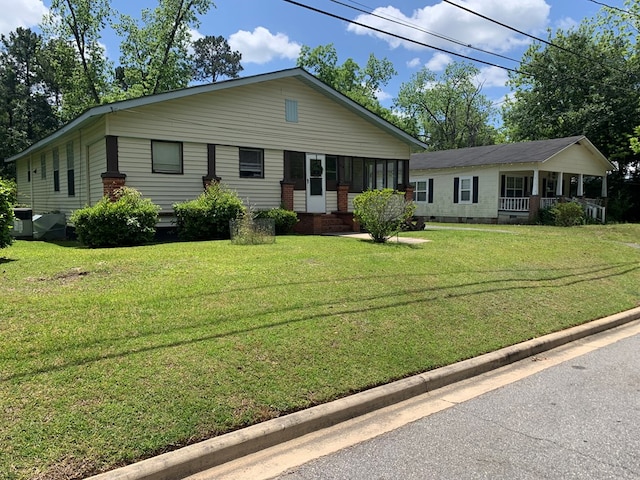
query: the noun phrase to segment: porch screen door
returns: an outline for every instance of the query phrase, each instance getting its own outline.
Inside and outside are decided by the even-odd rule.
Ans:
[[[326,159],[324,154],[306,154],[306,170],[307,174],[306,185],[307,213],[326,213]]]

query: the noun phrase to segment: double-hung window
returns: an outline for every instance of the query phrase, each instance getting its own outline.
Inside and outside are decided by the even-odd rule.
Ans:
[[[506,197],[515,198],[524,197],[524,177],[507,176],[506,179],[505,191]]]
[[[239,167],[240,171],[239,173],[241,178],[264,178],[264,152],[262,149],[248,148],[239,148]]]
[[[472,177],[460,177],[459,186],[459,203],[471,203],[472,199],[473,186],[472,183]]]
[[[413,200],[416,202],[426,202],[428,198],[428,187],[427,189],[428,182],[425,180],[420,180],[415,182],[414,196]]]
[[[175,174],[183,174],[183,145],[181,142],[161,141],[151,141],[152,157],[152,173]]]

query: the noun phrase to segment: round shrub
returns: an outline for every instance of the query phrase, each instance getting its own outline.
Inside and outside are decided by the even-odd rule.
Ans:
[[[114,199],[105,196],[95,205],[76,210],[71,216],[71,221],[75,227],[75,231],[80,242],[92,248],[141,245],[150,242],[154,237],[160,208],[149,200],[144,198],[137,190],[129,187],[122,187],[114,192]]]
[[[274,220],[275,226],[275,231],[276,235],[282,235],[291,233],[298,220],[297,213],[292,211],[281,208],[274,208],[268,210],[258,211],[255,216],[255,218],[265,218]]]
[[[13,205],[16,199],[16,191],[14,182],[0,179],[0,248],[4,248],[12,244],[13,238],[10,233],[10,231],[13,227]]]
[[[583,206],[579,203],[575,202],[569,202],[565,203],[558,203],[552,210],[554,217],[554,221],[556,226],[570,227],[571,226],[581,225],[585,223],[585,215]]]
[[[400,231],[405,221],[411,217],[415,210],[415,204],[406,201],[404,194],[390,189],[366,191],[355,197],[353,201],[354,209],[354,218],[368,231],[375,243],[384,243],[390,237]]]
[[[204,240],[218,238],[230,238],[229,221],[236,218],[245,212],[245,208],[237,193],[218,183],[213,183],[197,199],[180,203],[173,204],[176,217],[176,227],[179,238],[186,240]]]

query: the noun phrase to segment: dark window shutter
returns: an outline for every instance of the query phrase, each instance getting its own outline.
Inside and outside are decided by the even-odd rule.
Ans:
[[[526,197],[528,196],[529,188],[529,177],[524,176],[523,187],[523,196]]]
[[[458,203],[459,201],[459,177],[454,177],[454,196],[453,203]]]
[[[543,178],[542,184],[542,195],[540,196],[544,197],[546,196],[547,188],[547,179],[545,178]]]
[[[501,177],[501,197],[505,197],[506,195],[506,177],[507,176],[503,175]]]
[[[428,203],[433,203],[433,179],[428,179]]]
[[[478,196],[479,192],[478,191],[479,177],[475,176],[473,178],[473,203],[478,203]]]

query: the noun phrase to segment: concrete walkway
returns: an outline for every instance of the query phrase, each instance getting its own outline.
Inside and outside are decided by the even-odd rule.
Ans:
[[[387,241],[392,243],[415,244],[420,244],[432,241],[424,238],[404,237],[399,236],[395,236],[389,237]],[[368,241],[372,241],[371,236],[367,233],[358,233],[353,232],[349,233],[326,234],[328,235],[337,236],[345,238],[350,238]]]
[[[248,455],[321,430],[438,389],[485,373],[597,333],[640,319],[640,307],[634,309],[505,348],[461,362],[364,391],[357,394],[278,418],[192,445],[109,472],[92,477],[93,480],[161,480],[184,479]]]

